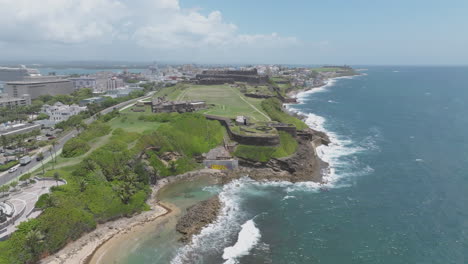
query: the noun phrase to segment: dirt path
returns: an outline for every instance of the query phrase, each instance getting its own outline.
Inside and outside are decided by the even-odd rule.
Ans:
[[[238,97],[246,103],[256,111],[262,115],[269,121],[271,121],[271,118],[265,114],[249,102],[240,94],[231,87],[229,87],[234,93],[238,95]]]

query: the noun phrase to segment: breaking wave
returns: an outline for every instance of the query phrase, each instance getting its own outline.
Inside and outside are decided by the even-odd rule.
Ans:
[[[304,122],[312,129],[325,132],[332,142],[327,146],[323,145],[316,149],[318,155],[321,159],[329,164],[328,168],[324,173],[324,184],[319,187],[337,187],[348,186],[339,181],[346,176],[355,176],[373,172],[372,168],[368,166],[362,167],[353,155],[359,152],[367,150],[377,150],[378,146],[375,142],[381,135],[376,131],[371,131],[372,135],[366,138],[361,142],[357,143],[346,137],[340,135],[326,128],[326,124],[327,120],[323,117],[312,113],[305,113],[301,112],[292,105],[285,105],[290,110],[306,117]],[[329,87],[333,86],[338,79],[349,79],[356,76],[342,77],[330,79],[328,83],[321,87],[297,94],[297,98],[301,105],[310,98],[310,94],[327,91]],[[318,184],[310,183],[300,183],[295,186],[302,187],[307,186],[316,188]]]
[[[243,256],[248,255],[250,251],[259,241],[261,237],[260,230],[256,226],[252,218],[242,225],[242,228],[238,235],[238,239],[235,245],[225,248],[222,258],[226,260],[224,263],[227,264],[233,264],[237,263],[236,259]]]
[[[205,263],[204,258],[211,256],[222,255],[223,253],[222,249],[230,245],[234,244],[234,242],[229,234],[237,234],[242,228],[240,224],[246,221],[246,215],[240,209],[242,198],[241,192],[245,191],[247,185],[253,183],[253,180],[246,178],[240,178],[242,179],[235,180],[223,187],[219,197],[223,205],[220,213],[216,221],[205,227],[199,234],[194,236],[191,243],[179,249],[171,263],[175,264],[190,263]]]

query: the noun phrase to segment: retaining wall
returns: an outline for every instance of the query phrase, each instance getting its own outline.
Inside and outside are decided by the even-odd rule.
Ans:
[[[279,136],[275,135],[276,136],[252,136],[242,135],[232,131],[230,127],[231,121],[230,119],[216,116],[209,115],[205,115],[206,118],[210,120],[214,120],[218,121],[224,126],[225,126],[228,133],[231,139],[241,144],[249,145],[266,146],[275,146],[279,144],[280,142]]]

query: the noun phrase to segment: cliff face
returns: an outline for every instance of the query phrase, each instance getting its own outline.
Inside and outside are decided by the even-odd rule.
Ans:
[[[235,172],[228,173],[232,177],[247,175],[256,180],[282,180],[294,182],[308,181],[321,182],[322,178],[322,169],[326,168],[328,164],[322,161],[317,155],[314,147],[309,140],[300,139],[296,153],[289,157],[273,159],[266,163],[263,163],[245,159],[239,159],[239,164],[245,168]]]

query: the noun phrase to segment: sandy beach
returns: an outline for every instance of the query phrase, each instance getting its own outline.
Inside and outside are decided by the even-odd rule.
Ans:
[[[204,169],[175,176],[165,178],[158,181],[157,185],[152,188],[152,194],[147,203],[150,205],[151,209],[129,218],[121,218],[117,220],[99,224],[95,230],[82,236],[77,240],[70,243],[58,252],[40,261],[40,263],[49,264],[75,264],[98,263],[100,256],[94,254],[99,250],[103,250],[101,252],[105,252],[105,247],[112,247],[112,244],[120,242],[128,233],[137,232],[139,228],[143,228],[147,224],[153,224],[161,222],[173,213],[177,213],[179,209],[173,205],[160,203],[157,198],[158,192],[164,187],[170,184],[200,176],[207,175],[215,175],[220,174],[220,171],[209,169]]]

